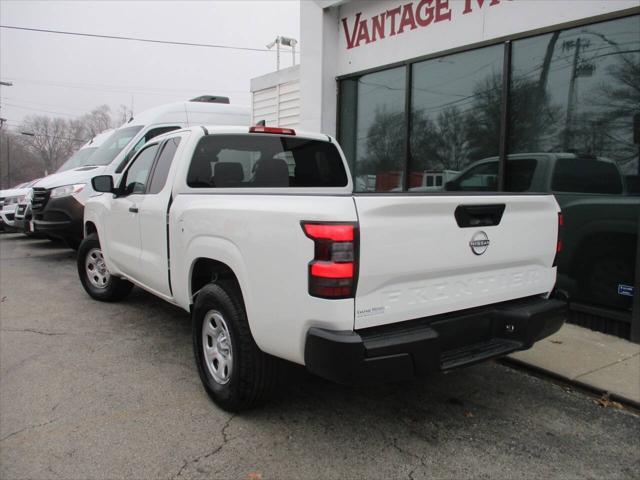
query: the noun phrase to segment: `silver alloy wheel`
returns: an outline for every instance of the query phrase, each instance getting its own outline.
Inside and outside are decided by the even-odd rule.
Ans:
[[[97,288],[103,289],[107,287],[110,279],[110,274],[106,266],[102,252],[99,248],[92,248],[87,254],[85,260],[85,269],[87,278],[92,285]]]
[[[202,326],[202,337],[204,358],[209,372],[217,383],[224,384],[228,383],[231,377],[233,368],[233,357],[232,346],[229,329],[221,313],[215,310],[211,310],[206,313]]]

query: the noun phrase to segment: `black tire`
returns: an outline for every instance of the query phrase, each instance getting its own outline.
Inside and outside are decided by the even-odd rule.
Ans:
[[[93,298],[100,301],[111,302],[121,300],[129,294],[133,286],[129,281],[109,275],[107,280],[100,286],[96,286],[96,282],[90,279],[86,264],[88,256],[95,254],[96,250],[100,252],[100,243],[97,234],[91,234],[82,241],[78,249],[77,262],[78,273],[82,284],[87,293]]]
[[[201,289],[196,298],[192,314],[193,345],[196,363],[201,380],[207,393],[218,406],[227,411],[236,412],[249,409],[265,402],[275,390],[279,382],[282,364],[280,360],[261,351],[253,339],[249,326],[241,295],[236,286],[232,284],[218,284],[210,283]],[[216,366],[209,367],[206,359],[204,343],[205,339],[211,344],[211,336],[204,334],[203,325],[205,319],[217,313],[222,318],[229,335],[231,343],[231,369],[226,383],[222,383],[214,378],[212,371]]]

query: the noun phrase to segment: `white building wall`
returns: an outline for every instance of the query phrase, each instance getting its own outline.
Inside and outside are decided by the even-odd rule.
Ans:
[[[403,61],[422,56],[518,34],[538,31],[549,27],[565,25],[572,22],[638,7],[638,0],[412,0],[364,0],[338,1],[304,0],[301,4],[301,68],[300,72],[301,106],[300,124],[305,130],[320,131],[332,135],[336,135],[337,86],[336,77]],[[352,36],[357,20],[367,22],[367,29],[371,40],[372,19],[409,4],[413,3],[413,13],[424,19],[429,15],[426,8],[440,6],[442,17],[450,17],[423,27],[407,28],[401,33],[391,34],[390,19],[386,19],[385,38],[378,38],[368,43],[364,40],[357,46],[348,47],[347,34]],[[402,17],[396,16],[396,31]]]
[[[275,126],[295,128],[300,126],[300,69],[299,65],[251,79],[252,107],[252,125],[264,120],[267,126]]]

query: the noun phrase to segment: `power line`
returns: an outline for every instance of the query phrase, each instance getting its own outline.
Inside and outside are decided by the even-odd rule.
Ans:
[[[0,100],[4,101],[14,102],[18,102],[18,107],[23,106],[23,105],[32,107],[34,106],[41,107],[39,106],[58,108],[64,109],[71,114],[71,109],[75,114],[80,115],[88,112],[86,110],[82,110],[74,108],[70,109],[65,105],[53,104],[38,102],[10,97],[6,97],[0,96]]]
[[[199,92],[210,90],[215,90],[216,92],[244,94],[248,95],[250,92],[246,90],[231,90],[208,87],[199,88],[191,87],[184,89],[171,89],[156,87],[130,86],[71,82],[48,80],[37,80],[15,77],[10,77],[12,81],[17,82],[51,86],[55,87],[99,91],[103,91],[111,93],[121,93],[141,95],[154,95],[168,97],[175,97],[184,94],[190,95]]]
[[[9,106],[15,108],[34,111],[38,112],[42,112],[55,114],[67,116],[72,117],[76,117],[81,115],[78,114],[74,114],[66,112],[55,111],[38,108],[23,106],[18,105],[11,103],[6,102],[2,105]]]
[[[0,25],[0,28],[43,33],[97,38],[108,39],[132,41],[160,44],[165,44],[183,46],[189,46],[247,51],[266,52],[272,52],[274,51],[264,48],[243,47],[227,45],[184,42],[173,41],[153,39],[149,39],[111,35],[94,34],[77,32],[63,31],[13,26],[5,25]]]

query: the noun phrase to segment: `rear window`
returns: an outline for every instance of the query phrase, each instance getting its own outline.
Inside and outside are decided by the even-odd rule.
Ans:
[[[612,162],[608,162],[591,159],[571,158],[573,159],[558,159],[556,165],[552,183],[552,190],[556,192],[588,193],[605,194],[623,194],[623,189],[622,178],[617,168]]]
[[[211,135],[203,137],[199,142],[192,158],[187,177],[187,184],[193,188],[225,188],[334,187],[346,186],[348,182],[342,159],[335,145],[328,142],[300,138],[271,135],[250,134],[248,135]]]

